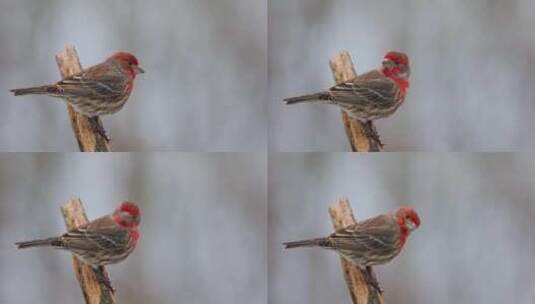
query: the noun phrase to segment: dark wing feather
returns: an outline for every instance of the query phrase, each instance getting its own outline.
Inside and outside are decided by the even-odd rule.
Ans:
[[[333,249],[337,249],[341,254],[349,258],[359,264],[368,264],[371,259],[377,259],[377,257],[393,257],[397,252],[397,244],[399,240],[397,237],[397,226],[391,215],[382,215],[364,221],[333,233],[329,238],[330,243]]]
[[[125,92],[127,84],[126,79],[122,74],[116,63],[110,62],[100,64],[96,65],[78,74],[66,78],[58,82],[57,85],[65,97],[83,97],[91,99],[104,99],[116,96],[120,96]]]
[[[342,83],[333,87],[331,87],[329,91],[334,101],[340,104],[355,105],[365,106],[371,104],[382,104],[386,107],[395,102],[399,89],[394,81],[385,77],[362,80],[358,78],[353,81]]]
[[[62,236],[62,240],[65,247],[76,252],[77,250],[94,252],[99,251],[110,252],[123,251],[126,246],[130,241],[130,235],[126,229],[117,226],[110,216],[105,216],[68,232]]]

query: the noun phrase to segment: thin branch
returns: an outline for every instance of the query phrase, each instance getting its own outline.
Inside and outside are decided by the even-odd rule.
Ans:
[[[355,266],[345,259],[341,257],[342,271],[343,271],[345,280],[348,287],[353,304],[383,304],[383,300],[382,296],[375,288],[368,285],[363,276],[359,267]],[[335,230],[339,230],[343,228],[356,223],[351,207],[347,199],[343,199],[339,198],[329,209],[329,213]]]
[[[68,113],[70,118],[72,128],[81,152],[107,152],[112,150],[109,142],[93,128],[90,121],[87,117],[76,112],[70,104],[67,104]],[[62,79],[83,71],[77,54],[75,48],[71,46],[67,46],[64,51],[56,55],[56,60]],[[104,130],[100,118],[96,117],[96,121],[100,127]]]
[[[383,148],[376,131],[373,122],[364,124],[357,120],[350,118],[346,112],[342,110],[342,119],[347,136],[353,152],[381,152]],[[334,79],[337,84],[353,80],[357,75],[350,55],[347,51],[343,51],[330,60],[330,65]]]
[[[83,293],[86,304],[114,304],[115,300],[114,295],[105,284],[98,280],[98,275],[92,267],[82,262],[76,257],[73,254],[73,268]],[[69,200],[61,209],[67,229],[67,230],[71,230],[88,222],[88,220],[81,202],[79,198]],[[108,276],[103,273],[102,275]]]

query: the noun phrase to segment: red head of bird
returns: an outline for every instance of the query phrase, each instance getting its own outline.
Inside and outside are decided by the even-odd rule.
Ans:
[[[385,76],[390,77],[396,79],[403,80],[407,81],[407,87],[408,85],[408,81],[410,74],[410,69],[409,60],[408,56],[404,53],[400,52],[390,51],[384,57],[382,64],[382,72]]]
[[[139,67],[139,62],[137,58],[132,54],[127,52],[116,52],[106,60],[116,60],[120,62],[123,66],[123,67],[127,68],[133,78],[138,74],[143,73],[145,73],[143,69]]]
[[[120,206],[113,212],[112,218],[121,226],[127,228],[135,228],[139,225],[140,221],[141,213],[137,205],[133,203],[129,202],[122,202]]]
[[[417,213],[413,209],[409,207],[403,206],[398,209],[395,213],[395,217],[400,228],[403,244],[407,236],[414,230],[420,226],[420,219]]]

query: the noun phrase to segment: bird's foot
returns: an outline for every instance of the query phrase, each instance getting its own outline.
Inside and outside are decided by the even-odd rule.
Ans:
[[[374,125],[370,119],[369,121],[368,121],[364,124],[364,128],[366,133],[366,136],[376,142],[378,146],[382,149],[384,146],[376,129]]]
[[[106,131],[103,126],[99,123],[98,118],[97,116],[93,117],[90,117],[89,119],[93,132],[94,132],[98,134],[108,142],[110,142],[111,138],[106,134]]]
[[[99,266],[98,269],[97,274],[98,272],[98,278],[99,282],[106,286],[111,293],[115,293],[116,290],[113,287],[111,283],[111,281],[109,277],[105,271],[103,266]]]
[[[371,267],[372,266],[366,266],[366,268],[365,269],[361,271],[363,275],[363,277],[367,284],[373,287],[381,295],[384,291],[382,287],[381,287]]]

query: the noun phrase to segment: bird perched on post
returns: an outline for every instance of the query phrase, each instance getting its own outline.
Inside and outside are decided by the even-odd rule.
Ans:
[[[376,119],[387,117],[395,112],[400,105],[404,102],[409,86],[410,69],[408,56],[404,53],[391,51],[385,55],[380,69],[371,71],[356,77],[350,81],[338,84],[325,91],[312,94],[283,99],[288,104],[293,104],[303,102],[318,102],[337,105],[347,112],[349,116],[362,122],[367,123]]]
[[[17,242],[16,244],[19,249],[34,247],[50,247],[67,250],[84,262],[103,274],[103,266],[120,262],[128,257],[135,248],[140,236],[138,229],[141,217],[140,210],[136,204],[129,202],[122,202],[120,205],[112,214],[101,217],[68,232],[60,236],[29,241]],[[102,282],[113,291],[109,278],[105,277]]]
[[[360,222],[337,231],[327,237],[282,243],[286,249],[305,247],[317,247],[334,250],[357,267],[365,267],[365,280],[380,291],[381,289],[372,274],[370,266],[384,264],[390,261],[400,253],[410,233],[420,226],[420,219],[416,211],[409,207],[401,207],[393,213],[380,215]]]
[[[115,113],[121,109],[128,99],[133,89],[135,79],[137,74],[144,73],[143,69],[139,67],[139,62],[135,56],[126,52],[117,52],[101,63],[88,68],[77,74],[68,77],[53,84],[34,87],[15,89],[11,90],[15,96],[33,94],[50,96],[60,98],[72,105],[76,111],[90,118],[94,128],[105,137],[102,130],[95,124],[97,116],[111,114]]]

